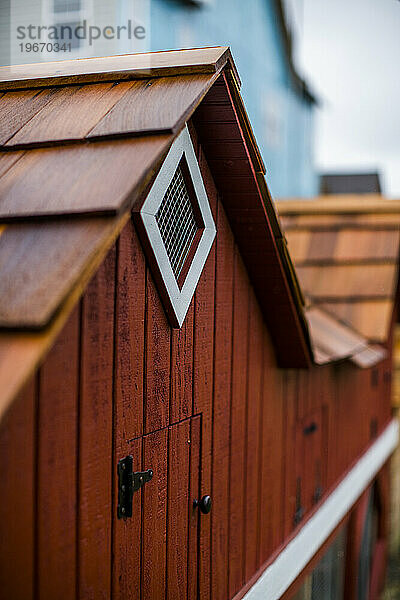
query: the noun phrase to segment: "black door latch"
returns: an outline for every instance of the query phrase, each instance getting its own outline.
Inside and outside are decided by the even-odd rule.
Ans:
[[[117,514],[118,518],[123,518],[132,517],[132,507],[133,493],[141,488],[145,483],[150,481],[153,476],[153,472],[151,469],[141,472],[133,472],[133,457],[129,455],[122,459],[118,463],[118,501]]]

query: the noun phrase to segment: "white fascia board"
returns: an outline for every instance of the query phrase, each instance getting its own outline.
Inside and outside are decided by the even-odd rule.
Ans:
[[[306,566],[346,515],[394,451],[399,441],[399,425],[397,421],[393,420],[375,442],[365,453],[298,533],[281,552],[272,564],[268,566],[256,582],[246,594],[242,600],[279,600],[285,592],[301,573]]]

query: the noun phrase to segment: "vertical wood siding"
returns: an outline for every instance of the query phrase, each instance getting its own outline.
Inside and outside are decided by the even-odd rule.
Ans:
[[[231,599],[296,530],[295,511],[300,502],[305,519],[317,500],[316,491],[327,494],[390,419],[390,359],[365,372],[347,363],[301,371],[279,371],[263,318],[203,153],[195,142],[218,233],[181,331],[171,329],[132,222],[128,223],[91,283],[35,378],[27,385],[0,427],[1,546],[0,579],[2,599],[92,598],[133,599],[176,598]],[[154,479],[133,496],[133,519],[117,520],[117,461],[132,453],[135,470],[154,468]],[[214,506],[208,516],[193,508],[193,499],[210,493]]]

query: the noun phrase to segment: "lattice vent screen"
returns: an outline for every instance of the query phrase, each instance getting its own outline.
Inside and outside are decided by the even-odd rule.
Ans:
[[[174,275],[178,279],[183,267],[197,232],[198,228],[194,211],[181,166],[179,165],[167,190],[156,214],[156,219]]]

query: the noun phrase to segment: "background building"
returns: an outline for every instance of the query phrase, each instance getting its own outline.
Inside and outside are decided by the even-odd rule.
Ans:
[[[151,4],[151,50],[157,50],[218,45],[229,45],[236,59],[239,71],[243,76],[242,92],[254,131],[266,165],[269,183],[273,196],[314,195],[317,190],[317,179],[313,164],[313,111],[314,99],[296,72],[292,63],[291,38],[286,26],[282,2],[275,0],[253,0],[244,4],[241,0],[200,0],[196,2],[164,0],[153,0]],[[125,21],[132,10],[131,0],[120,0]]]
[[[313,109],[315,100],[295,70],[292,59],[291,37],[287,28],[283,6],[281,0],[254,0],[244,3],[239,0],[36,0],[28,4],[25,0],[13,0],[8,7],[3,8],[2,29],[1,64],[12,64],[157,50],[222,45],[231,46],[243,79],[242,92],[254,131],[267,169],[268,179],[272,194],[276,197],[314,195],[318,189],[318,179],[313,162]],[[37,25],[75,26],[85,22],[100,27],[126,25],[129,21],[146,27],[145,39],[130,38],[122,34],[119,39],[105,39],[104,35],[90,43],[72,36],[70,52],[37,52],[21,50],[22,41],[17,36],[17,26]]]

